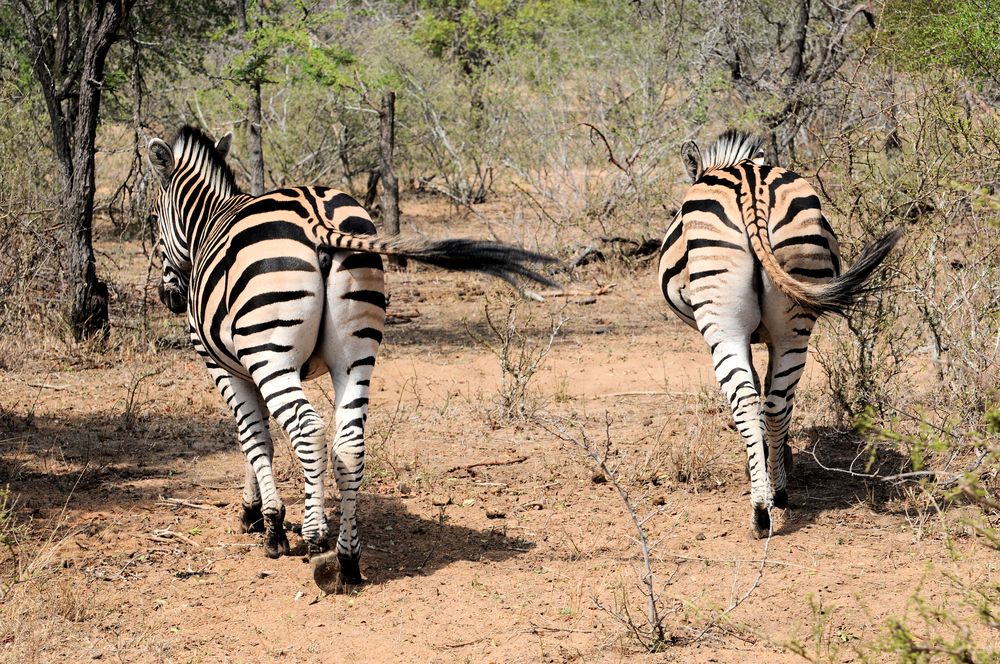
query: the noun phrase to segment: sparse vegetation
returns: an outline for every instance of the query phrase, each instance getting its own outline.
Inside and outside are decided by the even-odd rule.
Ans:
[[[1000,47],[997,0],[606,2],[595,0],[381,0],[245,3],[245,26],[230,2],[130,1],[107,57],[95,127],[93,210],[67,194],[66,160],[49,119],[55,109],[75,128],[82,80],[75,53],[92,7],[64,26],[76,5],[15,0],[0,5],[0,510],[0,659],[111,658],[138,661],[258,657],[260,650],[223,653],[210,646],[224,615],[253,605],[265,585],[297,613],[335,611],[347,643],[374,648],[372,658],[473,659],[644,657],[660,648],[679,655],[733,647],[761,661],[779,649],[813,661],[996,662],[1000,447]],[[547,305],[486,293],[478,282],[416,270],[388,273],[391,323],[373,380],[368,483],[362,496],[366,571],[379,591],[346,598],[297,597],[291,567],[259,568],[253,538],[235,534],[228,510],[148,509],[162,495],[210,494],[215,502],[238,501],[242,469],[222,407],[187,346],[186,326],[160,308],[143,141],[189,123],[237,134],[231,161],[243,185],[326,184],[377,201],[379,98],[396,91],[396,162],[405,232],[498,237],[575,261],[559,278],[580,294]],[[766,563],[729,509],[740,507],[744,458],[699,341],[664,316],[654,277],[655,247],[686,189],[678,149],[687,138],[706,139],[731,125],[765,135],[769,156],[815,183],[848,265],[865,241],[902,224],[906,240],[862,308],[819,327],[792,428],[799,502],[777,521]],[[541,413],[594,428],[606,409],[614,415],[616,459],[600,473],[532,420]],[[280,619],[249,636],[276,656],[330,657],[329,644],[309,642],[309,656],[282,640],[299,622]],[[407,621],[431,642],[377,642],[352,634],[342,612],[363,613],[367,631],[387,636]],[[107,322],[80,320],[80,281],[107,285]],[[302,481],[288,441],[277,440],[276,475],[286,498],[298,494]],[[71,256],[73,228],[93,228],[94,275]],[[64,78],[53,97],[37,76],[44,60]],[[626,622],[628,634],[586,602],[588,596]],[[382,614],[387,597],[400,604],[390,630]],[[193,533],[198,536],[156,542],[150,532]],[[26,31],[28,14],[38,20],[41,49]],[[723,616],[756,577],[759,589]],[[443,634],[422,629],[438,617],[449,624]],[[533,650],[517,650],[528,629]],[[441,615],[419,618],[429,602]]]

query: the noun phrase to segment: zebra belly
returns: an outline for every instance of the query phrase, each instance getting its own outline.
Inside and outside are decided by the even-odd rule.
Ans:
[[[692,306],[689,295],[689,275],[687,265],[688,258],[681,217],[678,216],[670,226],[661,248],[658,274],[661,291],[669,307],[679,318],[693,328],[697,329]]]

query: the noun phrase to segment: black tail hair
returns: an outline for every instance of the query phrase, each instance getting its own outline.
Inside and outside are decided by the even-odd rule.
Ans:
[[[561,288],[555,281],[531,268],[530,264],[549,264],[557,262],[557,258],[497,242],[467,239],[447,239],[435,241],[426,241],[409,238],[385,238],[377,252],[402,257],[452,271],[479,272],[494,276],[519,289],[518,278],[525,279],[554,288]]]
[[[862,295],[872,290],[867,284],[892,249],[903,235],[903,228],[899,227],[866,246],[849,270],[831,281],[824,284],[814,292],[814,302],[811,308],[818,314],[831,313],[843,316]]]

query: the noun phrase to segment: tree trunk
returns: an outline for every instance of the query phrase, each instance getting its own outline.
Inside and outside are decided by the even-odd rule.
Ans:
[[[262,142],[261,83],[258,77],[250,82],[250,94],[248,102],[247,132],[247,143],[249,160],[250,193],[256,197],[264,193],[264,164]],[[237,0],[237,10],[240,28],[245,39],[249,29],[246,11],[246,0]],[[258,16],[256,28],[260,28],[260,21],[264,9],[263,0],[258,0]]]
[[[392,163],[395,139],[394,131],[395,115],[395,91],[387,90],[383,96],[380,114],[380,130],[379,153],[380,170],[382,185],[382,193],[380,200],[382,211],[382,218],[386,234],[391,235],[399,235],[400,227],[399,194],[398,181],[394,172]],[[390,263],[399,267],[406,267],[406,258],[397,257],[390,257]]]
[[[70,20],[70,12],[77,8],[64,2],[56,2],[56,28],[53,34],[44,34],[27,0],[21,0],[20,7],[28,40],[34,52],[33,66],[45,99],[53,138],[53,148],[60,166],[63,205],[58,216],[67,232],[66,277],[71,291],[67,319],[74,337],[78,342],[98,336],[106,337],[109,331],[108,288],[97,277],[92,237],[95,185],[94,155],[105,64],[108,53],[133,5],[133,0],[122,2],[108,1],[96,3],[85,27],[80,26],[81,34],[70,35],[75,22]],[[50,49],[45,47],[50,38],[54,43]],[[79,69],[68,69],[74,63]]]

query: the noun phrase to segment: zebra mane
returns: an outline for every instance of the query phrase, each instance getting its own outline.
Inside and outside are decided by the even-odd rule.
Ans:
[[[701,167],[701,174],[710,170],[729,167],[745,160],[763,158],[762,148],[763,140],[759,137],[747,132],[730,129],[719,136],[717,140],[703,152]]]
[[[176,164],[197,164],[199,174],[215,193],[225,198],[241,193],[234,175],[225,158],[215,147],[215,141],[197,127],[185,125],[177,133],[172,142],[173,153]]]

